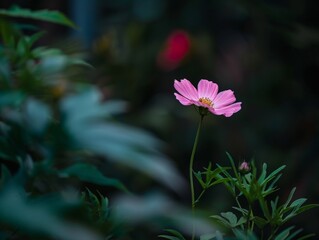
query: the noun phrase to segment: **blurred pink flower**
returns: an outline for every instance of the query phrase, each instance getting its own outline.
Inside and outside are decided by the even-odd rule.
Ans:
[[[168,37],[165,43],[164,49],[160,52],[157,59],[159,67],[163,69],[164,70],[172,70],[178,67],[181,62],[186,56],[188,53],[190,49],[190,39],[189,35],[186,31],[180,30],[174,30]]]
[[[183,105],[195,105],[199,107],[209,109],[207,110],[216,115],[223,115],[229,117],[241,109],[241,102],[236,102],[235,104],[236,99],[232,90],[226,90],[218,93],[218,85],[214,82],[203,79],[199,81],[197,90],[188,79],[183,79],[179,81],[175,80],[174,86],[178,93],[174,93],[178,101]]]

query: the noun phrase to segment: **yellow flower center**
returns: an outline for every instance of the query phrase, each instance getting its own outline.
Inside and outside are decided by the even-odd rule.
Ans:
[[[204,97],[202,98],[200,98],[199,101],[204,104],[210,106],[214,105],[213,104],[212,100],[208,99],[210,98]]]

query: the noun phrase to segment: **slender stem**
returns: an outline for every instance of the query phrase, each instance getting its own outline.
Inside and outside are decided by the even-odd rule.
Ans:
[[[191,193],[191,199],[192,213],[194,216],[195,208],[195,195],[194,191],[193,174],[193,166],[194,158],[196,150],[198,143],[199,136],[203,120],[204,116],[205,115],[201,115],[201,116],[195,139],[191,155],[189,169],[189,174]],[[192,230],[192,240],[196,239],[195,238],[195,227],[193,223]]]
[[[206,191],[206,189],[205,187],[197,198],[194,203],[194,207],[196,207],[196,202],[197,204]]]
[[[275,235],[278,230],[278,227],[274,228],[273,226],[271,229],[271,234],[268,239],[268,240],[272,240],[273,239]]]
[[[240,209],[242,209],[242,207],[238,199],[238,196],[236,196],[235,199],[237,204]]]
[[[235,198],[237,205],[241,210],[242,208],[242,207],[238,199],[238,196],[235,196]],[[241,229],[244,230],[244,226],[242,225],[241,224]]]
[[[250,221],[250,218],[253,216],[252,207],[251,203],[249,201],[249,208],[247,218],[246,226],[247,234],[248,232],[254,230],[252,229],[253,227],[253,222]]]

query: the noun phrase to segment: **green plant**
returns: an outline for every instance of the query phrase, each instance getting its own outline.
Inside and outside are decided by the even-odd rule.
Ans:
[[[17,18],[46,21],[74,28],[74,24],[59,12],[46,10],[34,11],[15,7],[8,10],[0,9],[0,151],[1,169],[0,192],[0,236],[7,239],[39,238],[44,239],[81,239],[86,240],[107,239],[129,235],[128,229],[119,228],[121,221],[112,219],[108,198],[114,193],[133,194],[122,180],[132,176],[128,170],[134,169],[138,178],[152,179],[176,192],[183,183],[182,178],[170,160],[161,151],[163,143],[146,131],[122,122],[119,117],[125,114],[127,103],[119,100],[105,99],[101,91],[84,79],[85,72],[92,71],[92,67],[76,55],[67,54],[60,50],[38,45],[37,41],[45,34],[32,25],[18,24]],[[99,193],[91,188],[104,190]]]

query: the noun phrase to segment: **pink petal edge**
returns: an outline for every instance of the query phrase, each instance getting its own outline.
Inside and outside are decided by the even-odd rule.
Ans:
[[[198,101],[198,94],[196,89],[189,80],[185,79],[182,79],[180,82],[177,80],[174,81],[174,86],[177,91],[183,96],[188,99],[196,101],[197,99]]]
[[[188,99],[177,93],[174,93],[174,94],[176,98],[181,104],[186,106],[189,105],[193,104],[192,101],[191,101]]]
[[[236,99],[234,93],[232,90],[226,90],[217,94],[217,95],[213,101],[215,109],[216,108],[220,108],[233,103],[237,100]]]
[[[204,97],[206,97],[212,100],[216,97],[218,90],[218,85],[215,83],[211,81],[209,81],[205,79],[201,79],[198,84],[198,94],[199,98]]]
[[[241,110],[241,102],[237,102],[230,105],[220,108],[212,108],[208,109],[211,110],[209,111],[216,115],[224,115],[225,117],[229,117],[240,110]]]

